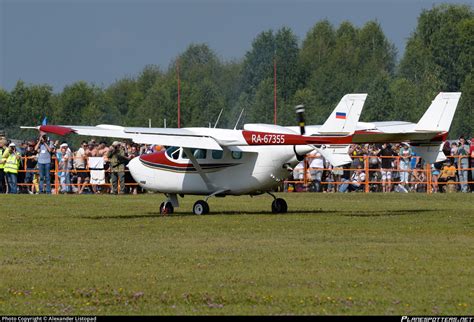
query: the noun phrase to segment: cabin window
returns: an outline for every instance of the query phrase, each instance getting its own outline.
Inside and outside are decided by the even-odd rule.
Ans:
[[[190,150],[193,154],[196,159],[206,159],[207,155],[207,150],[203,149],[199,149],[193,148],[194,149],[190,149]],[[183,148],[182,158],[185,159],[189,159],[184,150]]]
[[[193,153],[196,159],[206,159],[207,155],[207,150],[203,149],[195,149],[195,151]]]
[[[238,160],[242,158],[242,152],[240,151],[232,151],[232,158]]]
[[[222,159],[223,157],[223,150],[212,150],[212,158],[215,159]]]

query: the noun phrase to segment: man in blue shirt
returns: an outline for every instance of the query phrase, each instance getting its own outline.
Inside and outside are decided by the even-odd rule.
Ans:
[[[35,147],[35,149],[38,153],[38,157],[37,164],[39,172],[39,194],[43,193],[50,194],[51,192],[50,176],[51,164],[51,153],[54,153],[54,147],[49,141],[46,135],[42,134],[39,138],[38,142]],[[44,184],[46,184],[46,189],[44,188]]]

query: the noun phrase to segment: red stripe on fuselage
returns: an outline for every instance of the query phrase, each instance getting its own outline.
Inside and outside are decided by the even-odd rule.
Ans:
[[[251,131],[247,131],[245,130],[241,132],[243,136],[248,145],[295,145],[318,144],[350,144],[352,136],[306,136],[295,134],[274,133]]]

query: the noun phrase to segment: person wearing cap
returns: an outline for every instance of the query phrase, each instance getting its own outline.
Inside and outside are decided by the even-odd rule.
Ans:
[[[111,170],[110,180],[112,185],[112,189],[111,194],[118,194],[118,184],[120,187],[120,194],[125,194],[125,165],[129,160],[126,156],[120,142],[114,141],[108,151],[106,155],[110,163],[110,172]]]
[[[58,163],[58,171],[59,169],[58,175],[60,180],[61,190],[62,193],[68,193],[71,191],[70,182],[70,172],[72,169],[72,155],[67,143],[62,143],[59,150],[56,154],[57,159]]]
[[[8,152],[8,156],[5,163],[4,167],[4,171],[7,178],[8,186],[10,194],[18,194],[17,187],[17,183],[18,171],[20,167],[21,161],[21,157],[20,153],[16,150],[16,146],[14,143],[10,143],[7,150]],[[5,158],[5,152],[4,155]]]

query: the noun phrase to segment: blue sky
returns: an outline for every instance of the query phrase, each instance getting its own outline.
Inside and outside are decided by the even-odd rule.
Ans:
[[[67,85],[82,80],[101,86],[106,86],[126,76],[135,76],[148,64],[156,64],[166,70],[170,62],[186,49],[191,43],[206,43],[222,60],[241,59],[250,48],[253,40],[259,33],[270,29],[277,30],[282,27],[290,27],[301,42],[314,24],[323,19],[327,19],[335,26],[346,20],[360,27],[370,20],[378,20],[386,35],[399,51],[399,57],[403,53],[406,40],[416,27],[417,18],[423,9],[429,9],[442,2],[429,0],[311,0],[173,0],[95,0],[0,0],[0,86],[10,91],[19,79],[29,84],[51,84],[57,93]],[[466,1],[448,1],[443,2],[462,3],[473,3]]]

